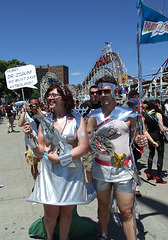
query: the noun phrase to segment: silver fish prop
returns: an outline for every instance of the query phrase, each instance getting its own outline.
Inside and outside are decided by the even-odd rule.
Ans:
[[[37,114],[35,117],[41,124],[42,128],[42,132],[44,137],[47,141],[47,142],[52,144],[54,147],[53,153],[57,148],[58,152],[58,155],[61,156],[66,155],[64,154],[69,154],[69,153],[72,148],[72,146],[71,145],[67,143],[66,139],[62,137],[59,131],[55,128],[54,127],[54,120],[51,120],[47,118],[42,115]],[[74,167],[75,167],[75,165],[73,161],[71,160],[68,161],[59,163],[63,166]]]
[[[118,131],[118,129],[111,126],[106,126],[99,128],[97,131],[92,133],[92,137],[90,138],[89,143],[91,148],[94,153],[97,153],[101,155],[111,155],[114,153],[115,149],[115,148],[111,141],[110,140],[118,138],[121,134]]]

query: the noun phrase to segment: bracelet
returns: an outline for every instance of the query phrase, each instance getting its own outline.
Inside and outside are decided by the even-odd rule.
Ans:
[[[59,157],[60,162],[61,166],[65,166],[63,167],[70,165],[68,164],[72,163],[72,154],[70,153],[66,154],[65,154]]]
[[[29,145],[31,149],[33,149],[37,147],[37,144],[35,142],[33,138],[29,138]]]

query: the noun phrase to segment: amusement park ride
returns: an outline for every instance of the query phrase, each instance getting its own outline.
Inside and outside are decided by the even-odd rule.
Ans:
[[[81,87],[79,88],[73,85],[69,86],[72,92],[73,92],[73,96],[77,96],[75,100],[85,101],[88,95],[90,86],[94,85],[97,79],[105,75],[109,75],[114,77],[117,81],[116,93],[116,98],[120,100],[124,100],[126,98],[127,94],[131,89],[136,89],[138,92],[139,86],[139,80],[127,74],[127,70],[124,65],[118,52],[112,51],[111,42],[110,44],[106,42],[103,48],[99,57],[96,62],[91,69],[88,75],[83,82]],[[159,69],[155,75],[154,73],[152,80],[148,81],[142,81],[143,91],[143,99],[150,98],[165,98],[168,93],[168,58],[162,65]]]

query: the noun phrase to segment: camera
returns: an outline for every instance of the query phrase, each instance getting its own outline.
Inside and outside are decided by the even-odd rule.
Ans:
[[[30,109],[34,109],[32,108],[36,105],[31,103],[29,105]]]

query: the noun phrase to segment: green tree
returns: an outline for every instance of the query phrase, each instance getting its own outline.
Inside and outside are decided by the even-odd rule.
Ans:
[[[15,99],[17,100],[21,94],[21,89],[14,90],[10,90],[7,88],[5,76],[5,71],[8,69],[20,66],[23,66],[27,64],[23,62],[20,62],[20,61],[16,59],[13,59],[8,61],[0,60],[0,97],[5,97],[7,96],[8,98]]]
[[[40,98],[40,93],[35,89],[33,89],[32,93],[30,97],[30,98],[35,97],[36,98]]]

